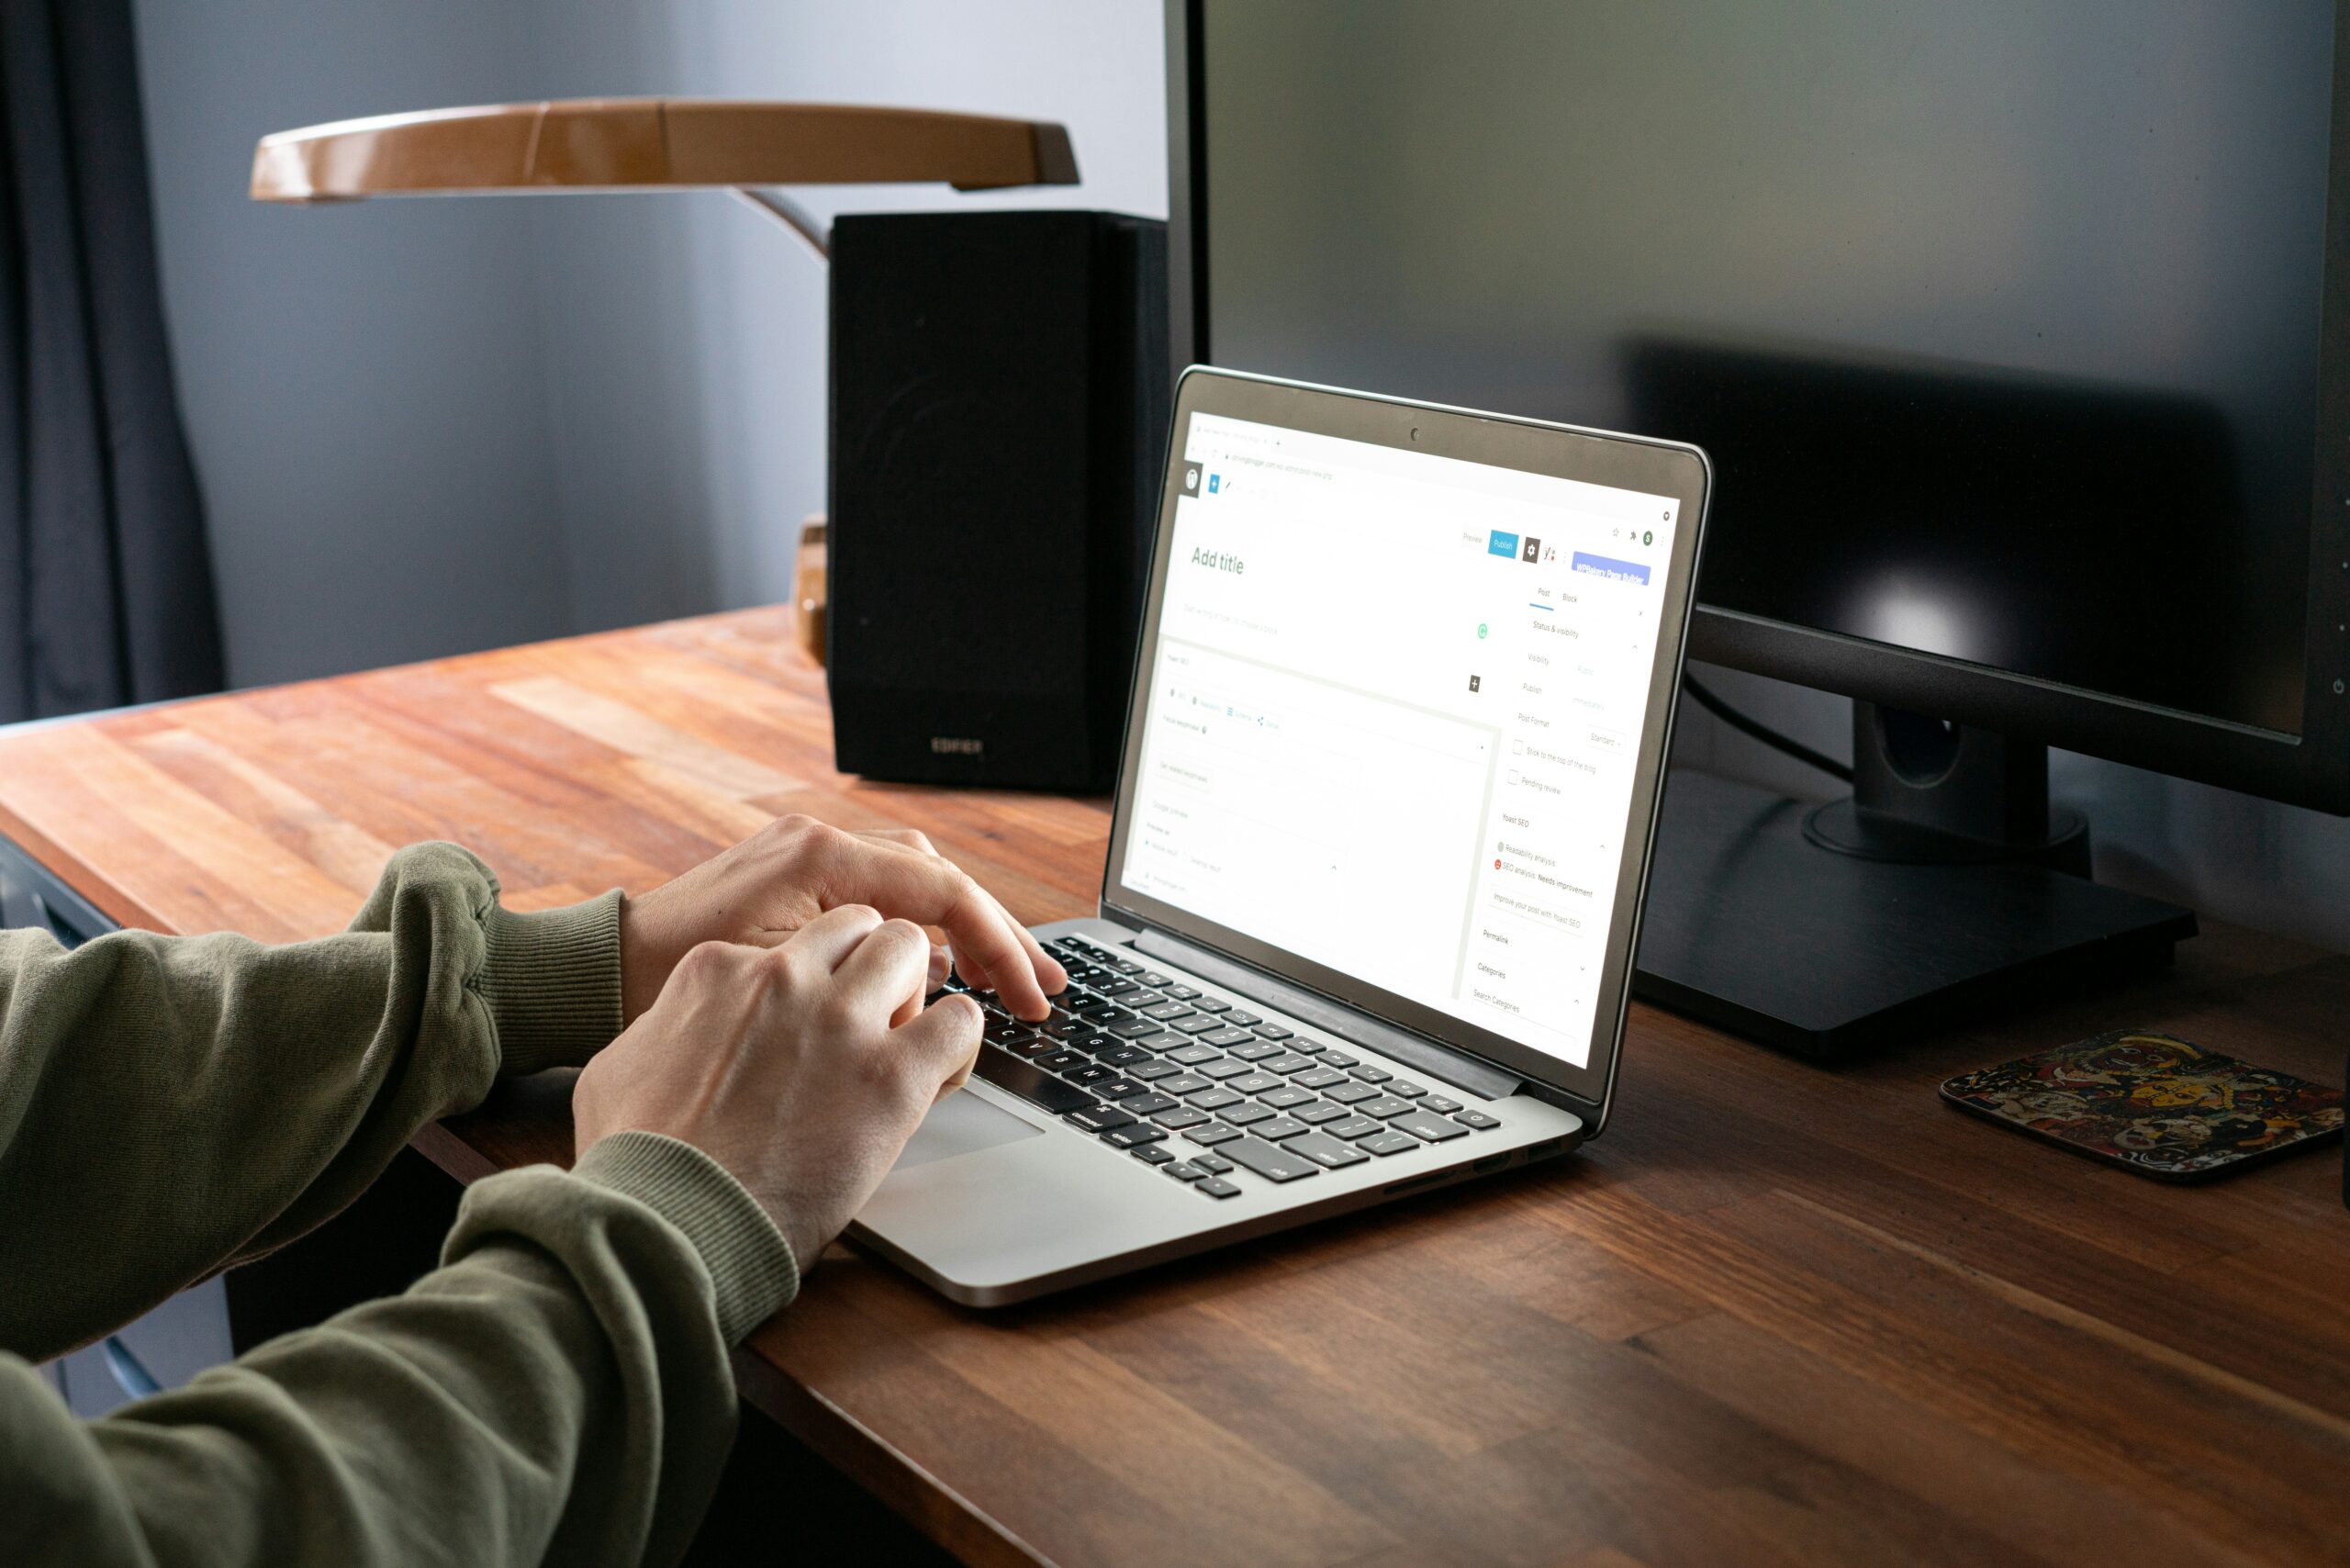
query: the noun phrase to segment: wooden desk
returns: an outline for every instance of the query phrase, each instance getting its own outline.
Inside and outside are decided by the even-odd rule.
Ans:
[[[841,1249],[738,1357],[744,1393],[950,1549],[975,1562],[1158,1564],[1723,1563],[2350,1562],[2350,1226],[2330,1152],[2201,1189],[2156,1186],[2031,1144],[1940,1106],[1931,1087],[1950,1072],[2132,1022],[2340,1082],[2350,961],[2244,932],[2213,931],[2163,981],[1925,1038],[1875,1064],[1833,1073],[1766,1054],[1668,1014],[1635,1007],[1616,1120],[1586,1156],[997,1315],[958,1310],[882,1266]],[[518,906],[654,884],[784,811],[923,828],[1033,922],[1091,909],[1107,819],[1098,803],[863,784],[833,774],[822,678],[794,653],[785,612],[755,611],[153,710],[0,738],[0,828],[118,920],[176,932],[231,926],[265,938],[300,938],[340,926],[395,845],[435,835],[467,843],[497,866]],[[565,1076],[550,1074],[418,1140],[461,1179],[568,1153]]]

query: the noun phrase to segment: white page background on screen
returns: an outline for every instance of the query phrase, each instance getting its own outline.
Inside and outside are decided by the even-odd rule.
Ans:
[[[1357,442],[1195,420],[1187,458],[1203,463],[1211,481],[1178,501],[1123,880],[1140,892],[1580,1064],[1585,1058],[1653,647],[1655,594],[1650,586],[1575,573],[1574,551],[1600,546],[1662,563],[1670,545],[1669,502],[1560,482],[1563,501],[1496,492],[1496,485],[1539,489],[1542,479],[1408,454],[1378,454],[1379,467],[1348,462]],[[1542,542],[1537,561],[1495,553],[1496,532]],[[1651,546],[1633,552],[1625,525],[1633,513],[1655,518]]]

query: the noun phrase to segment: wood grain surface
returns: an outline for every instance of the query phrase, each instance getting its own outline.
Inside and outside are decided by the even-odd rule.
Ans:
[[[2170,977],[1937,1032],[1863,1067],[1828,1072],[1636,1005],[1611,1128],[1584,1155],[1002,1313],[956,1308],[872,1260],[835,1248],[796,1304],[738,1354],[744,1393],[956,1552],[974,1562],[1145,1564],[1402,1564],[2350,1562],[2350,1228],[2331,1150],[2203,1187],[2165,1187],[2037,1145],[1942,1107],[1932,1090],[1948,1074],[2126,1024],[2158,1026],[2261,1062],[2341,1082],[2350,962],[2286,942],[2222,928],[2188,944]],[[126,924],[297,939],[341,925],[393,846],[431,836],[464,842],[495,865],[518,906],[652,886],[783,812],[924,830],[1032,922],[1091,911],[1107,824],[1100,802],[867,784],[833,772],[822,677],[794,651],[788,611],[764,610],[0,734],[0,829]],[[547,1074],[418,1139],[459,1177],[568,1155],[567,1075]]]

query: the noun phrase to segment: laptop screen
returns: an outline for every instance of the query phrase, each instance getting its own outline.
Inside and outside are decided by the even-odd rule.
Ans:
[[[1119,882],[1151,898],[1580,1068],[1588,1065],[1618,890],[1679,500],[1197,411],[1190,419],[1147,680]]]

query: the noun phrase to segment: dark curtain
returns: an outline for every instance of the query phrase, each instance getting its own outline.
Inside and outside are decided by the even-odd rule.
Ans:
[[[176,406],[162,324],[129,0],[0,0],[0,722],[216,690],[223,680],[218,620],[199,497]]]

